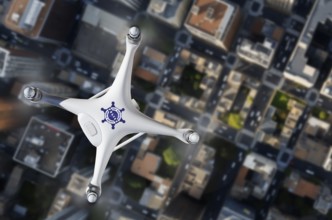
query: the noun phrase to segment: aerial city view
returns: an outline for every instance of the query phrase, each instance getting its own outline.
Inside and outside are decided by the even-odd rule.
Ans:
[[[0,220],[130,220],[298,220],[332,220],[332,0],[0,0]],[[55,96],[89,99],[107,88],[115,82],[126,53],[126,39],[128,31],[133,26],[140,27],[141,40],[133,62],[131,88],[133,102],[142,113],[173,129],[191,128],[199,134],[199,143],[186,144],[173,137],[153,134],[145,134],[112,153],[101,180],[103,194],[93,203],[87,201],[86,191],[93,178],[97,151],[101,147],[93,145],[75,114],[42,102],[31,102],[25,97],[24,89],[34,87]],[[126,123],[122,118],[119,124],[110,126],[108,139],[125,144],[134,137],[131,133],[123,138],[112,135],[112,129]],[[101,116],[113,107],[120,112],[128,110],[107,102]],[[85,111],[88,106],[76,105],[77,111]],[[137,128],[147,126],[141,121],[135,121]]]

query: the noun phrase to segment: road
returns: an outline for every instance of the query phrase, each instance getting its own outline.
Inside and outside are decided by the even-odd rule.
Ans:
[[[230,70],[228,67],[224,66],[214,87],[208,100],[206,105],[205,112],[212,114],[215,110],[215,109],[224,90],[226,86],[227,82],[226,80],[230,72]]]
[[[217,191],[214,191],[209,194],[209,199],[207,202],[206,209],[203,216],[203,220],[217,219],[221,210],[221,208],[223,205],[225,199],[229,194],[234,181],[237,175],[238,171],[242,165],[243,161],[245,157],[245,152],[241,149],[237,148],[238,151],[236,159],[230,162],[225,170],[226,170],[226,172],[220,173],[220,171],[216,170],[215,169],[211,175],[212,176],[218,176],[217,183],[218,181],[218,186],[220,186]]]
[[[255,97],[251,108],[246,119],[244,124],[244,128],[251,131],[256,131],[264,115],[265,111],[268,106],[270,102],[271,96],[273,95],[274,91],[274,90],[267,86],[262,84],[260,88],[258,89],[256,97]]]

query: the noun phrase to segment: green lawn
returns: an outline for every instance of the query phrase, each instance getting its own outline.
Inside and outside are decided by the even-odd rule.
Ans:
[[[244,119],[242,118],[241,117],[239,113],[232,112],[228,112],[220,116],[219,119],[226,124],[227,124],[231,127],[237,130],[241,130],[239,129],[243,128],[244,123]]]
[[[244,123],[244,122],[239,113],[229,113],[228,115],[228,119],[227,121],[229,126],[233,128],[238,130],[242,128]]]

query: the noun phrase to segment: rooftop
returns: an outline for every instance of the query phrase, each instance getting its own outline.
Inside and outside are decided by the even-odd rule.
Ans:
[[[124,44],[125,35],[127,32],[128,25],[126,21],[96,7],[91,5],[87,5],[83,15],[81,24],[76,38],[74,44],[73,48],[74,53],[83,58],[90,61],[97,65],[101,66],[105,68],[111,68],[113,61],[117,55],[116,46],[120,41]]]
[[[330,10],[332,6],[332,1],[315,1],[312,9],[308,17],[307,21],[299,38],[297,45],[294,49],[285,72],[285,76],[294,81],[296,81],[307,87],[311,87],[316,82],[318,75],[318,70],[312,67],[307,65],[308,58],[306,54],[313,37],[315,30],[319,22],[323,22],[327,19],[332,19],[331,15]]]
[[[233,219],[250,220],[254,220],[255,218],[255,211],[250,207],[240,203],[232,199],[228,198],[225,202],[223,207],[220,212],[218,219],[219,220]]]
[[[174,26],[175,27],[180,27],[182,24],[184,17],[186,13],[184,13],[191,1],[187,0],[163,1],[159,0],[151,0],[147,10],[149,14],[150,14]]]
[[[131,171],[134,173],[152,181],[154,177],[154,175],[157,170],[158,169],[161,162],[161,158],[153,153],[147,152],[142,159],[137,157],[134,161],[131,168]]]
[[[228,26],[233,14],[235,11],[235,7],[229,3],[219,0],[196,0],[192,7],[187,19],[187,24],[198,29],[207,34],[215,36],[219,34],[223,35]]]
[[[73,140],[74,135],[66,131],[64,127],[57,123],[48,122],[44,120],[37,117],[32,117],[29,122],[27,126],[24,134],[16,151],[14,156],[14,160],[23,164],[42,173],[51,177],[55,177],[59,172],[62,166],[62,164],[67,154],[67,152]]]
[[[14,31],[26,36],[33,37],[37,37],[40,33],[48,16],[49,11],[53,4],[53,0],[47,0],[43,1],[37,0],[13,0],[4,21],[5,26]]]
[[[284,182],[284,186],[289,189],[288,190],[288,191],[298,196],[302,197],[306,197],[310,198],[314,200],[319,196],[320,188],[320,186],[308,181],[303,179],[298,173],[293,172]]]

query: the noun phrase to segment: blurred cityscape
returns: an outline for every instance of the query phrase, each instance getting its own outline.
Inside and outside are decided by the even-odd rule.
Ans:
[[[151,219],[164,220],[255,220],[332,219],[332,31],[332,0],[326,0],[0,0],[0,219],[99,220]],[[197,145],[187,145],[169,137],[145,135],[119,150],[114,152],[104,173],[102,196],[95,205],[87,204],[85,190],[92,175],[95,157],[95,150],[83,133],[74,115],[52,106],[28,103],[22,96],[22,89],[29,85],[34,85],[51,94],[67,97],[89,98],[112,84],[125,53],[125,38],[128,28],[136,24],[142,29],[142,43],[136,55],[133,70],[132,95],[146,115],[173,128],[189,127],[197,130],[201,137]]]

